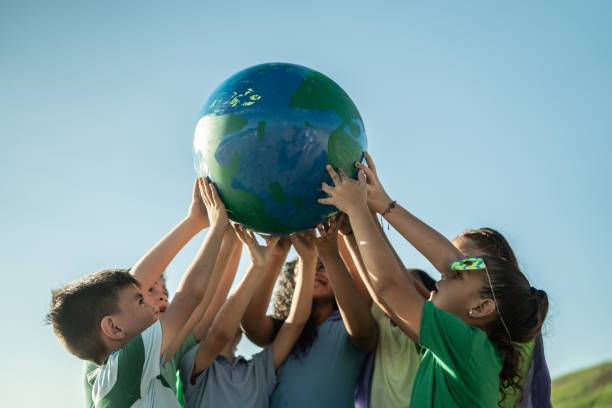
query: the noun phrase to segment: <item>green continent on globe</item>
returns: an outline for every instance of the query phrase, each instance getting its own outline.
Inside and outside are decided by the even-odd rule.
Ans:
[[[232,156],[229,165],[225,166],[216,161],[215,153],[221,142],[228,136],[243,129],[248,123],[247,119],[236,114],[217,115],[213,113],[202,117],[196,127],[196,140],[207,140],[206,149],[201,152],[209,171],[215,182],[223,192],[222,197],[227,209],[228,214],[236,222],[247,225],[259,225],[262,221],[279,233],[289,234],[294,230],[279,220],[267,214],[264,202],[257,196],[249,192],[233,188],[231,182],[240,167],[241,157],[236,151]],[[282,195],[282,187],[278,184]],[[204,146],[203,142],[198,145]]]
[[[297,90],[291,97],[290,107],[302,109],[332,110],[338,114],[343,122],[329,135],[327,156],[329,164],[336,168],[342,168],[349,177],[355,177],[357,172],[354,166],[355,158],[361,156],[362,149],[360,144],[355,139],[359,138],[361,132],[359,127],[353,120],[361,120],[359,113],[347,94],[336,84],[322,74],[314,72],[304,79]],[[350,135],[344,130],[348,128]]]

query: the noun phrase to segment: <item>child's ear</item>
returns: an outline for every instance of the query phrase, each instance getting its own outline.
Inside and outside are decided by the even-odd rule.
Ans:
[[[118,322],[111,316],[104,316],[101,321],[101,329],[103,333],[108,337],[114,340],[121,340],[125,337],[125,333],[117,324]]]
[[[475,319],[482,318],[486,318],[493,315],[496,311],[495,302],[491,299],[481,299],[479,303],[474,307],[468,313],[470,317]]]

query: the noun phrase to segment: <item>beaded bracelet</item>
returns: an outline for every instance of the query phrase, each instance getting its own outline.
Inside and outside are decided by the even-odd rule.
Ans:
[[[390,203],[389,204],[387,208],[381,213],[381,217],[382,215],[383,217],[387,214],[394,208],[396,207],[396,205],[397,201],[395,200]]]

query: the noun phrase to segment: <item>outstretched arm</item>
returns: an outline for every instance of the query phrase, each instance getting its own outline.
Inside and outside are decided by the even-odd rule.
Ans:
[[[367,284],[364,280],[365,272],[365,268],[356,245],[353,245],[354,241],[354,235],[348,217],[345,213],[340,212],[337,216],[338,228],[338,251],[340,256],[353,280],[359,289],[361,294],[370,306],[372,302],[372,296],[368,289]]]
[[[343,236],[343,241],[350,252],[357,265],[357,269],[360,281],[363,283],[371,297],[385,314],[394,321],[395,324],[399,326],[401,325],[400,319],[387,304],[383,298],[374,290],[372,283],[368,275],[360,253],[358,245],[353,232],[350,230],[351,233]],[[374,214],[372,216],[373,220],[378,227],[379,231],[384,238],[386,243],[393,253],[396,260],[401,269],[405,271],[404,265],[386,237]],[[407,276],[412,282],[417,290],[425,300],[429,297],[428,291],[423,287],[421,283],[417,281],[411,276]],[[414,333],[410,337],[415,338],[417,337]]]
[[[193,196],[188,215],[140,259],[130,271],[130,272],[140,284],[142,289],[146,290],[151,287],[160,276],[172,260],[185,244],[199,232],[210,225],[205,207],[199,192],[198,179],[195,180],[193,191]]]
[[[190,318],[176,338],[182,341],[175,341],[168,350],[167,355],[171,357],[181,346],[183,341],[189,334],[189,328],[193,328],[193,335],[196,342],[200,342],[204,338],[209,327],[214,317],[225,300],[233,281],[240,257],[241,244],[235,234],[233,229],[228,227],[225,232],[223,239],[212,274],[203,299],[193,312]],[[201,316],[200,321],[196,320]]]
[[[211,326],[205,338],[201,343],[197,351],[193,373],[194,378],[211,364],[227,343],[233,340],[240,321],[263,273],[265,265],[270,256],[270,247],[258,244],[253,232],[247,231],[242,227],[236,227],[236,231],[241,241],[247,245],[251,259],[252,264],[235,291],[225,302],[215,317]],[[279,238],[273,238],[270,244],[274,245]]]
[[[355,166],[365,173],[367,180],[367,198],[368,206],[374,211],[383,215],[388,222],[421,253],[425,256],[442,275],[448,274],[450,262],[454,260],[463,258],[461,252],[447,239],[441,234],[411,214],[400,205],[393,202],[384,189],[378,177],[374,163],[368,153],[364,153],[368,166],[356,162]],[[389,206],[393,203],[394,207]]]
[[[337,303],[351,341],[356,348],[363,351],[369,351],[374,347],[377,337],[377,329],[368,303],[361,294],[346,268],[338,252],[338,225],[334,216],[325,229],[322,225],[318,226],[320,238],[315,240],[320,257],[325,267],[331,283]]]
[[[400,319],[396,322],[401,329],[414,340],[419,341],[415,334],[419,333],[421,317],[424,301],[393,255],[391,248],[387,245],[369,211],[366,199],[366,191],[365,174],[360,171],[358,181],[348,178],[340,169],[340,176],[328,165],[328,170],[336,187],[331,187],[324,183],[322,189],[332,197],[319,199],[321,203],[334,205],[349,216],[353,230],[372,288],[376,295],[381,297],[390,310]]]
[[[218,195],[214,186],[204,179],[199,178],[199,188],[211,223],[211,227],[195,259],[183,277],[168,309],[160,319],[162,330],[162,340],[161,353],[166,352],[175,342],[182,343],[186,334],[190,332],[195,324],[202,316],[201,314],[190,321],[193,312],[204,297],[206,289],[210,280],[225,231],[228,227],[228,220],[224,204]],[[165,359],[169,359],[171,355],[167,354]]]
[[[296,278],[296,284],[292,300],[290,312],[273,341],[273,349],[274,369],[278,370],[293,348],[301,333],[311,313],[312,305],[312,297],[314,284],[316,263],[316,251],[313,252],[314,246],[312,241],[314,237],[313,234],[305,234],[295,235],[290,238],[300,254],[300,259],[298,263]],[[312,254],[309,256],[305,254]],[[307,257],[305,260],[303,256]]]
[[[217,285],[209,284],[205,297],[211,296],[212,298],[209,306],[205,310],[203,318],[198,322],[194,328],[194,337],[198,342],[204,339],[215,317],[226,300],[235,277],[241,256],[242,248],[242,243],[237,236],[233,228],[228,228],[226,233],[227,241],[227,247],[225,237],[217,260],[214,275],[217,273],[216,269],[219,268],[220,274],[220,278]]]
[[[269,344],[275,339],[273,318],[267,315],[267,311],[270,301],[275,283],[286,259],[288,253],[291,247],[291,242],[289,237],[282,237],[273,247],[270,259],[266,266],[255,293],[252,297],[248,307],[242,319],[241,326],[249,340],[260,347],[264,347]],[[266,237],[267,240],[271,238]]]

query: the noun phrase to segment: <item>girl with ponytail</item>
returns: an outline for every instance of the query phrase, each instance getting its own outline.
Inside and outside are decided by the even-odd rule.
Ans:
[[[376,294],[375,302],[381,302],[396,324],[425,351],[414,382],[411,403],[415,407],[489,407],[497,405],[500,389],[517,386],[518,367],[520,358],[513,342],[527,342],[534,339],[539,332],[547,314],[548,304],[546,293],[532,287],[516,265],[508,259],[483,254],[465,259],[464,255],[451,242],[390,199],[380,183],[372,159],[365,153],[368,166],[356,163],[360,171],[358,180],[349,179],[341,169],[337,174],[329,165],[327,169],[335,186],[323,184],[322,189],[331,197],[320,199],[320,203],[333,205],[348,214],[365,268],[365,275]],[[414,284],[402,271],[371,216],[370,210],[379,213],[438,269],[442,276],[428,300],[424,300],[419,294]]]
[[[499,405],[503,408],[509,408],[513,407],[524,408],[538,407],[547,408],[552,408],[551,399],[551,380],[544,353],[542,334],[538,333],[535,339],[524,343],[513,341],[514,348],[519,352],[518,374],[509,386],[501,388]],[[474,256],[484,254],[507,259],[518,268],[518,263],[515,255],[508,242],[502,234],[493,228],[481,228],[477,229],[464,231],[451,242],[460,250],[465,257]]]

